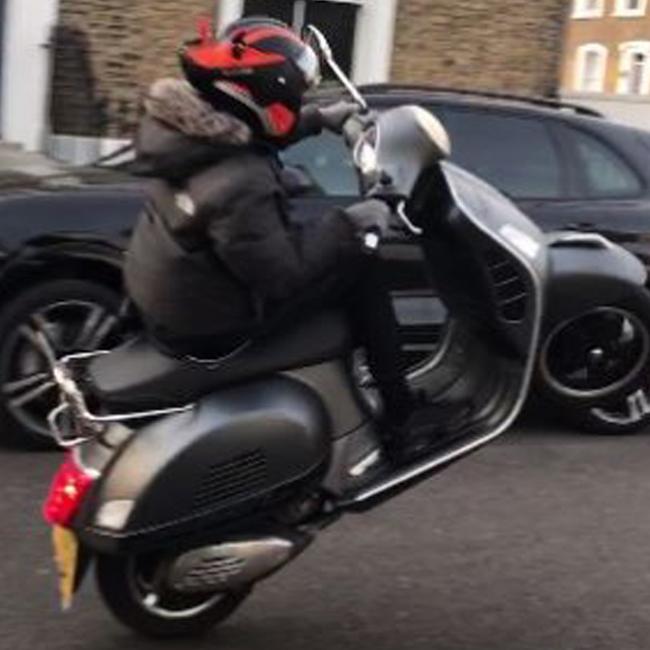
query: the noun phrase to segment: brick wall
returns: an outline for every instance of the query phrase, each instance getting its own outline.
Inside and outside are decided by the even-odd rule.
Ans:
[[[51,120],[54,134],[119,137],[129,135],[137,119],[143,91],[152,80],[163,74],[176,72],[176,47],[185,36],[194,32],[197,15],[209,14],[215,5],[215,0],[61,0],[60,21],[53,42],[53,90],[51,108]],[[473,0],[469,2],[454,0],[398,0],[397,24],[392,76],[395,81],[428,83],[526,93],[552,94],[558,87],[562,37],[567,0]]]
[[[554,94],[557,90],[560,72],[563,33],[567,9],[567,0],[472,0],[466,3],[455,0],[399,0],[395,49],[392,72],[393,81],[427,83],[438,85],[544,95]]]
[[[60,134],[117,137],[129,134],[137,119],[143,90],[159,75],[177,72],[176,47],[185,37],[194,33],[197,16],[209,14],[214,6],[214,0],[78,0],[61,0],[59,24],[53,36],[53,89],[50,112],[53,131]]]

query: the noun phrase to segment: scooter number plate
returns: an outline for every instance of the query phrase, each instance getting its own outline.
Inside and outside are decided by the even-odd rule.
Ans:
[[[71,531],[56,525],[52,530],[52,538],[55,562],[58,571],[59,591],[61,606],[64,611],[71,607],[75,591],[76,578],[79,560],[79,543],[75,534]]]

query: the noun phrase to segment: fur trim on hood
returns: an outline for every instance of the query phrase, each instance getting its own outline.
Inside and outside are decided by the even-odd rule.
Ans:
[[[251,129],[243,122],[230,114],[216,111],[210,104],[203,100],[190,84],[182,80],[164,77],[153,84],[145,101],[145,107],[147,114],[175,130],[189,137],[205,140],[211,144],[224,145],[248,145],[252,139]]]

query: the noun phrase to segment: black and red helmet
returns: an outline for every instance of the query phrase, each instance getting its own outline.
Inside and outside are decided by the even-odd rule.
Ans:
[[[216,38],[205,35],[201,39],[188,43],[181,49],[180,58],[186,78],[216,110],[228,110],[244,120],[261,137],[281,140],[290,135],[297,123],[304,94],[320,81],[320,65],[316,53],[298,35],[282,22],[267,18],[247,18],[235,22]]]

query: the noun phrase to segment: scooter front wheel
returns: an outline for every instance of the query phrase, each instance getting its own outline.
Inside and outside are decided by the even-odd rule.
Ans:
[[[195,636],[204,634],[233,614],[250,593],[250,589],[234,592],[185,594],[172,590],[165,583],[167,561],[163,558],[152,556],[99,556],[96,561],[96,576],[98,588],[106,605],[119,622],[142,635],[158,638],[174,638]]]

